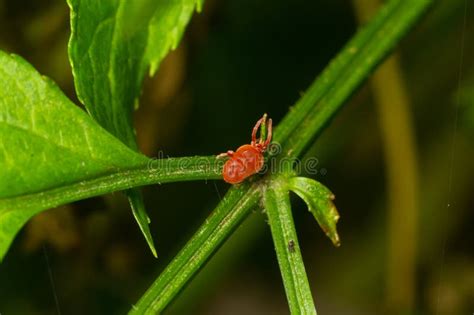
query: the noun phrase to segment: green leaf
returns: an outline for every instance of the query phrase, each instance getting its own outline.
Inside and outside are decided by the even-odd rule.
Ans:
[[[1,138],[0,165],[2,172],[0,187],[0,198],[39,191],[108,173],[125,168],[132,168],[147,162],[146,157],[131,150],[102,128],[83,111],[69,100],[51,80],[37,73],[35,69],[20,57],[0,52],[0,129]]]
[[[133,111],[137,104],[146,70],[151,64],[150,74],[154,73],[169,50],[176,47],[188,22],[196,6],[200,9],[203,0],[179,0],[165,1],[135,0],[131,1],[109,0],[100,1],[92,0],[67,0],[71,10],[71,36],[69,44],[69,54],[75,80],[76,90],[79,98],[89,112],[100,124],[130,147],[136,150],[137,148],[132,119]],[[142,196],[138,191],[127,192],[133,213],[152,251],[156,255],[148,224],[149,219],[144,207]]]
[[[183,34],[184,29],[188,23],[195,9],[200,13],[204,0],[169,0],[159,2],[159,5],[155,11],[149,25],[149,31],[146,50],[145,62],[150,65],[150,75],[154,74],[158,68],[160,63],[169,51],[176,48]]]
[[[340,240],[336,229],[336,225],[339,218],[339,215],[333,201],[335,197],[329,189],[320,183],[313,179],[302,177],[292,177],[288,182],[288,187],[305,201],[310,211],[313,215],[322,229],[331,240],[335,246],[340,246]]]
[[[133,215],[139,226],[141,231],[145,238],[154,257],[157,257],[157,253],[149,227],[151,221],[146,212],[142,195],[138,189],[131,189],[126,191],[127,196],[128,196]]]
[[[298,242],[290,206],[289,192],[283,180],[276,179],[265,189],[264,198],[265,209],[267,214],[279,265],[282,276],[286,294],[290,308],[291,314],[316,314],[316,310],[309,285]]]
[[[157,253],[151,233],[149,225],[151,221],[149,218],[145,208],[143,197],[139,189],[132,189],[126,191],[133,215],[135,219],[138,224],[141,231],[154,257],[157,258]]]
[[[0,199],[42,191],[126,169],[130,169],[147,163],[148,159],[144,156],[134,152],[102,128],[78,107],[71,103],[51,80],[39,74],[25,61],[18,56],[10,55],[0,51],[0,124],[0,167],[2,174],[0,181]],[[27,213],[9,213],[7,208],[0,207],[0,258],[5,251],[14,234],[29,217],[35,213],[36,209]]]
[[[200,9],[202,0],[177,0],[163,1],[141,0],[128,1],[112,0],[99,1],[93,0],[67,0],[71,10],[71,36],[69,44],[69,54],[75,80],[75,84],[78,96],[89,112],[99,123],[129,146],[136,147],[132,121],[132,113],[141,91],[142,82],[147,68],[151,63],[151,74],[155,71],[169,50],[175,48],[196,6]]]

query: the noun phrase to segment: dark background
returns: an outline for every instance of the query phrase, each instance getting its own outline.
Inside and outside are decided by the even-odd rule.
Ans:
[[[388,275],[388,188],[380,122],[371,88],[366,84],[354,95],[311,150],[323,172],[315,177],[334,191],[341,218],[338,228],[343,242],[341,248],[334,248],[299,199],[293,198],[293,211],[307,271],[319,314],[472,314],[474,310],[474,175],[474,5],[468,0],[438,1],[399,47],[400,69],[409,100],[416,144],[418,193],[415,288],[412,306],[404,310],[391,303],[386,288],[390,286]],[[207,0],[201,14],[194,16],[178,49],[167,57],[155,77],[146,79],[136,124],[140,147],[148,156],[157,156],[160,151],[166,156],[207,155],[217,154],[249,142],[251,128],[262,113],[267,112],[277,124],[313,80],[358,29],[352,2],[340,0],[303,1],[245,0]],[[220,180],[145,187],[144,192],[159,259],[153,258],[132,216],[126,199],[119,193],[77,202],[38,215],[22,230],[0,267],[0,311],[1,315],[22,314],[58,314],[57,303],[61,314],[123,314],[131,307],[210,213],[229,186]],[[289,312],[268,226],[261,212],[252,214],[168,309],[168,314],[285,314]],[[69,12],[65,1],[0,0],[0,48],[21,55],[42,73],[54,79],[77,104],[67,53],[69,30]],[[415,242],[399,233],[395,242]]]

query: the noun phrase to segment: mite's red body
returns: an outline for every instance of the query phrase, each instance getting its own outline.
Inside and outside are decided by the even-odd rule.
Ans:
[[[251,145],[247,144],[240,147],[237,150],[225,164],[223,170],[223,176],[225,181],[229,183],[234,184],[238,183],[242,181],[246,178],[258,172],[263,166],[264,160],[262,153],[260,150]]]
[[[222,157],[226,156],[231,158],[225,163],[223,170],[223,177],[226,182],[233,184],[240,183],[248,177],[260,171],[263,166],[264,162],[263,154],[271,140],[272,132],[272,120],[268,119],[268,134],[265,142],[261,137],[257,143],[256,134],[262,122],[266,122],[266,113],[256,124],[254,128],[253,128],[251,144],[243,145],[238,148],[236,152],[231,151],[218,155],[218,157]]]

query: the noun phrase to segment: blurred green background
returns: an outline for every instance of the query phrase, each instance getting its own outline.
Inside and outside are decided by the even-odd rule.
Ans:
[[[357,92],[310,151],[307,157],[317,157],[319,172],[316,177],[337,195],[336,204],[342,216],[339,225],[342,247],[334,248],[299,199],[293,198],[294,214],[307,271],[319,314],[473,314],[474,310],[474,5],[470,0],[439,1],[398,48],[396,59]],[[142,151],[149,156],[215,155],[249,142],[251,128],[262,113],[267,112],[277,124],[310,83],[356,31],[371,9],[368,1],[324,0],[315,1],[235,0],[221,1],[207,0],[202,13],[194,16],[178,49],[167,57],[156,76],[146,80],[136,120],[137,135]],[[220,180],[145,187],[144,194],[159,257],[153,258],[133,218],[126,199],[119,193],[81,201],[38,215],[22,231],[0,267],[0,314],[123,314],[132,306],[212,210],[229,186]],[[254,212],[167,310],[167,314],[289,314],[268,226],[262,213]],[[69,13],[65,0],[0,0],[0,49],[19,54],[52,79],[78,104],[68,61]],[[399,104],[407,110],[399,122],[396,112]]]

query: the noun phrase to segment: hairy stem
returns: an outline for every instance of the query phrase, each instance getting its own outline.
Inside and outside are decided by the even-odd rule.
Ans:
[[[314,304],[305,269],[300,251],[292,215],[288,189],[285,186],[283,181],[274,180],[265,191],[264,199],[265,209],[268,216],[272,235],[287,297],[289,304],[290,310],[292,314],[316,314],[316,310]]]
[[[0,217],[4,214],[11,211],[28,211],[34,208],[38,213],[42,210],[54,207],[71,202],[100,195],[111,192],[130,188],[134,187],[180,181],[218,179],[222,178],[221,172],[222,166],[222,160],[218,160],[214,155],[209,157],[188,157],[150,160],[145,164],[138,168],[120,171],[95,178],[86,180],[40,192],[0,199]]]
[[[162,273],[159,277],[142,297],[136,305],[130,310],[129,314],[159,314],[172,300],[180,290],[182,290],[191,277],[200,269],[210,256],[236,228],[248,214],[252,208],[255,208],[259,197],[258,189],[247,184],[242,185],[231,188],[217,207],[185,246]]]
[[[347,99],[370,74],[373,70],[391,51],[402,37],[427,9],[434,0],[415,0],[411,1],[399,0],[392,0],[385,5],[370,22],[360,31],[354,37],[345,47],[342,51],[313,83],[305,94],[288,114],[275,131],[274,141],[285,143],[282,153],[282,157],[299,157],[331,120]]]

